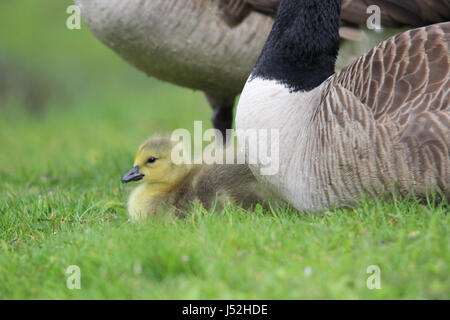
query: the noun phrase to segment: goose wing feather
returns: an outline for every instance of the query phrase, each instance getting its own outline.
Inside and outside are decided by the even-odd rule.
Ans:
[[[376,5],[380,8],[381,14],[381,22],[382,26],[387,27],[416,26],[416,27],[423,26],[428,24],[442,22],[450,20],[450,1],[446,0],[344,0],[342,7],[342,19],[348,23],[361,24],[365,24],[369,15],[365,12],[370,5]]]
[[[365,25],[368,17],[367,8],[372,5],[376,5],[380,7],[381,15],[381,22],[383,27],[392,27],[409,26],[416,27],[423,26],[428,24],[442,22],[450,20],[450,1],[446,0],[343,0],[341,17],[344,22],[352,24]],[[225,21],[232,26],[237,25],[253,10],[269,15],[274,17],[282,0],[220,0],[220,4],[223,10]]]
[[[366,136],[364,150],[346,150],[347,154],[339,156],[349,159],[365,158],[365,153],[374,155],[372,163],[388,165],[384,168],[378,167],[377,171],[384,186],[380,189],[392,189],[391,182],[404,179],[406,191],[412,183],[422,186],[428,185],[445,193],[445,198],[450,198],[450,51],[450,23],[442,23],[402,33],[387,40],[333,76],[329,81],[322,97],[323,108],[320,109],[324,124],[331,123],[342,133],[341,138],[325,137],[329,141],[323,145],[331,144],[338,148],[354,145],[362,135]],[[422,194],[427,191],[419,190]]]
[[[267,14],[275,16],[276,13],[281,2],[281,0],[243,0],[246,2],[254,8],[254,10]]]
[[[366,106],[371,109],[375,119],[380,122],[393,121],[406,125],[419,113],[443,111],[450,111],[449,101],[450,79],[450,64],[449,60],[450,50],[450,23],[443,23],[408,31],[395,36],[385,41],[337,73],[333,78],[331,85],[341,87],[346,89]]]
[[[241,23],[252,11],[252,7],[244,0],[220,0],[219,5],[222,12],[222,17],[225,22],[231,27],[233,27]]]

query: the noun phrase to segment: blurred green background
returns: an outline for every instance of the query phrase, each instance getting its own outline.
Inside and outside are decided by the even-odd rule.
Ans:
[[[0,161],[3,170],[15,167],[10,158],[26,156],[29,161],[38,158],[41,163],[54,156],[47,150],[35,150],[32,145],[39,145],[39,141],[60,146],[54,152],[64,152],[74,148],[81,148],[86,152],[99,146],[103,149],[108,149],[107,141],[115,141],[115,149],[110,152],[134,153],[136,146],[151,133],[163,130],[167,131],[181,127],[192,128],[194,119],[209,120],[210,111],[201,93],[173,86],[148,77],[130,66],[97,40],[83,23],[81,30],[70,30],[66,28],[66,8],[74,2],[67,0],[60,1],[46,0],[42,1],[26,0],[15,1],[1,0],[0,5],[0,120],[0,138],[1,144]],[[17,150],[13,146],[17,141],[16,134],[26,130],[30,141],[23,146],[28,150]],[[75,136],[69,143],[65,138]],[[14,126],[6,125],[13,122]]]

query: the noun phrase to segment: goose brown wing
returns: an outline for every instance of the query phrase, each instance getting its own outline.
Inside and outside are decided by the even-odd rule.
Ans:
[[[385,41],[334,75],[330,83],[332,87],[340,88],[369,108],[377,121],[395,120],[402,124],[408,123],[415,115],[431,112],[450,112],[449,94],[450,86],[450,64],[449,60],[450,32],[450,22],[430,26],[404,32]]]
[[[367,13],[367,8],[372,5],[376,5],[380,8],[381,18],[381,23],[383,27],[399,27],[404,26],[417,27],[429,24],[443,22],[450,20],[450,1],[446,0],[343,0],[341,17],[343,22],[352,24],[365,25],[370,14]],[[224,19],[230,26],[234,26],[243,21],[252,10],[260,12],[274,17],[282,0],[220,0],[220,5],[223,11],[223,15]]]
[[[253,7],[254,10],[270,15],[275,16],[276,13],[281,2],[281,0],[243,0]]]
[[[233,27],[241,23],[252,11],[252,7],[244,0],[220,0],[219,5],[220,10],[221,9],[222,13],[222,17],[225,22],[231,27]]]
[[[222,16],[224,20],[229,26],[233,27],[239,24],[253,11],[257,11],[267,15],[274,16],[276,15],[278,8],[282,0],[220,0],[219,5],[222,11]]]
[[[367,8],[372,5],[376,5],[380,8],[381,18],[381,23],[383,27],[395,27],[408,26],[417,27],[435,23],[444,22],[450,20],[450,1],[446,0],[344,0],[342,4],[342,12],[341,16],[343,21],[355,24],[365,24],[369,15],[367,12]]]
[[[384,185],[388,186],[391,182],[387,180],[389,170],[404,173],[396,175],[406,181],[414,181],[422,186],[429,185],[445,193],[445,197],[450,198],[450,64],[449,60],[450,22],[421,28],[402,33],[384,42],[333,76],[326,85],[318,115],[325,126],[332,126],[343,135],[338,138],[324,136],[330,145],[343,149],[347,148],[347,154],[352,154],[363,158],[372,151],[380,161],[374,161],[379,167]],[[364,141],[365,148],[353,149],[354,145],[364,145],[357,141]]]

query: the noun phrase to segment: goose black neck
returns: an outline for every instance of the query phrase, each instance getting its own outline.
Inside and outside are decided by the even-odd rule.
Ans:
[[[252,78],[260,78],[279,81],[285,85],[292,91],[308,91],[318,86],[325,80],[334,73],[335,63],[339,46],[339,33],[341,0],[283,0],[277,15],[271,32],[254,69],[252,73]]]

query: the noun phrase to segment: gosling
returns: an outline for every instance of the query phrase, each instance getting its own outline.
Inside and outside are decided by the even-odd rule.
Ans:
[[[167,137],[153,136],[143,143],[138,149],[135,157],[134,166],[122,179],[122,183],[135,182],[141,183],[131,193],[128,200],[128,214],[132,220],[138,220],[162,212],[169,212],[179,217],[184,217],[192,204],[197,203],[207,209],[222,210],[226,202],[238,205],[247,210],[259,204],[267,210],[272,202],[275,207],[283,202],[273,195],[257,181],[247,165],[241,164],[175,164],[171,159],[172,151],[176,144]]]

